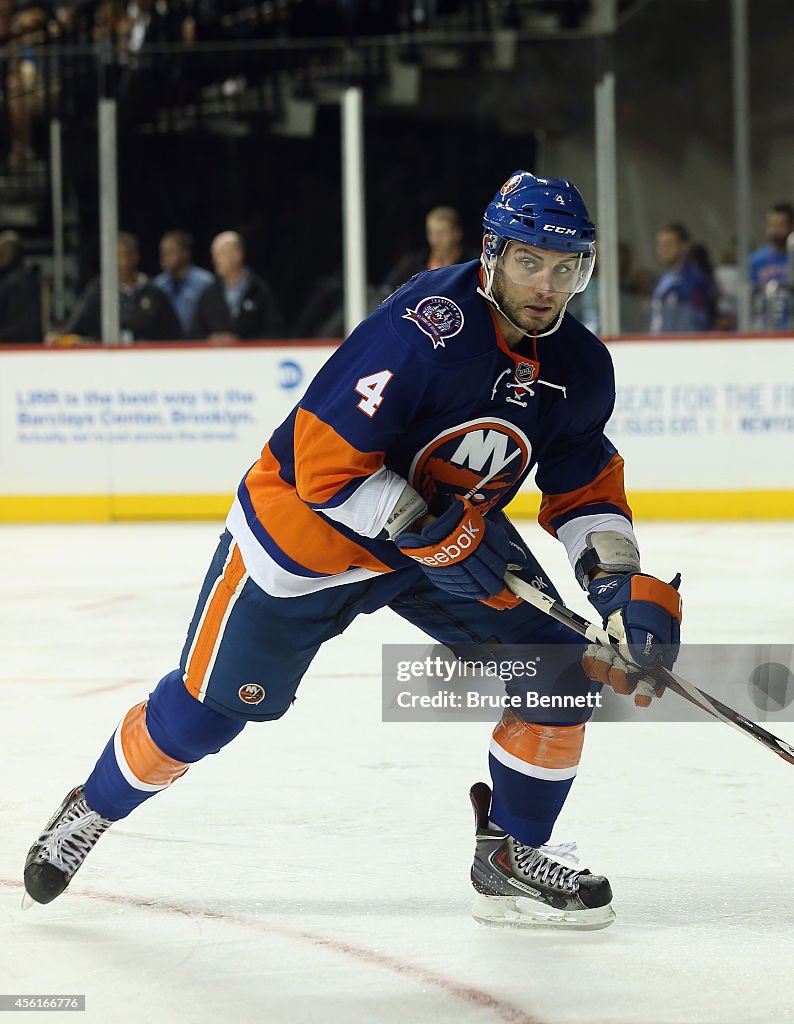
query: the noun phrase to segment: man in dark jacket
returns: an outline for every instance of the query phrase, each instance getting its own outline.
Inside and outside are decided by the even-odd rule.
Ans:
[[[235,232],[227,231],[216,236],[211,245],[211,255],[217,278],[200,296],[189,333],[191,338],[199,339],[206,338],[218,345],[241,339],[253,339],[284,336],[284,324],[271,287],[246,266],[243,239]]]
[[[129,233],[120,233],[118,239],[118,262],[121,338],[108,341],[130,341],[135,340],[158,341],[179,340],[183,337],[180,323],[168,297],[145,275],[139,272],[139,251],[137,239]],[[100,279],[96,278],[87,287],[64,333],[95,339],[101,338],[101,292]]]
[[[7,231],[0,234],[0,344],[29,344],[42,343],[40,288],[36,275],[25,268],[23,260],[23,246],[19,235],[13,231]]]

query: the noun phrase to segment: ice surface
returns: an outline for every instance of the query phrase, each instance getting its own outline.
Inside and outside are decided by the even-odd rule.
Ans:
[[[20,911],[21,869],[28,846],[71,785],[83,781],[120,716],[176,664],[189,617],[219,529],[217,524],[4,527],[0,532],[0,691],[3,787],[0,850],[0,993],[87,994],[86,1021],[206,1024],[210,1022],[517,1022],[543,1024],[725,1024],[792,1020],[794,987],[794,768],[722,725],[597,725],[590,728],[580,773],[553,839],[576,839],[586,862],[612,879],[618,921],[604,933],[528,933],[480,928],[468,917],[472,830],[467,787],[487,774],[487,724],[383,724],[380,719],[380,644],[421,638],[413,628],[387,611],[360,620],[319,654],[291,712],[278,723],[252,725],[221,755],[209,758],[105,835],[66,894],[49,907]],[[794,530],[790,524],[645,524],[638,528],[646,568],[662,576],[684,573],[685,635],[690,641],[792,642]],[[530,523],[521,527],[572,606],[591,617],[559,546]],[[777,731],[794,742],[794,725]]]

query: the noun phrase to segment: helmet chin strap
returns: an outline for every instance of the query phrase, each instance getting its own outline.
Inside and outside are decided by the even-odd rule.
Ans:
[[[533,335],[536,339],[546,337],[552,334],[559,328],[566,311],[569,302],[573,296],[568,295],[553,326],[541,333],[528,330],[514,323],[501,307],[493,295],[492,290],[496,258],[494,258],[494,267],[489,267],[483,254],[481,258],[481,264],[484,270],[485,288],[478,286],[477,293],[490,303],[511,326],[525,336]]]

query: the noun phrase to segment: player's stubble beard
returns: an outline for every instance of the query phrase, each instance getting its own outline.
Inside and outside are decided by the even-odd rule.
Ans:
[[[557,293],[546,293],[540,298],[529,289],[511,283],[507,278],[500,264],[497,263],[492,290],[495,299],[500,309],[512,325],[526,334],[542,333],[556,321],[560,314],[563,298]],[[548,305],[552,307],[548,314],[534,314],[525,307],[529,304],[534,304],[539,301],[544,305]]]

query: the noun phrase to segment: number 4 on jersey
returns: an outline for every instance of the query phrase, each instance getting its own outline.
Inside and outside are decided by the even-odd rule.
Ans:
[[[392,371],[384,370],[358,379],[355,391],[363,397],[356,407],[372,418],[383,400],[383,392],[393,376]]]

